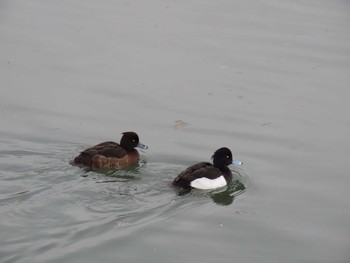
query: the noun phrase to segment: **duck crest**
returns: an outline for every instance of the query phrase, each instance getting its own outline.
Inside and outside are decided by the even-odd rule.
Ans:
[[[128,132],[124,132],[122,133],[123,135],[120,141],[120,146],[125,149],[125,150],[130,151],[136,147],[139,143],[139,139],[138,135],[134,132],[130,132],[130,131]]]
[[[229,170],[227,166],[231,164],[232,162],[232,155],[231,151],[227,148],[226,147],[222,147],[216,151],[215,152],[212,157],[214,166],[222,171],[226,171]]]

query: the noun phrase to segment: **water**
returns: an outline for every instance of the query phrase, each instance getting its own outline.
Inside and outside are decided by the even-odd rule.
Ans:
[[[349,116],[350,20],[349,3],[342,1],[182,1],[31,1],[10,0],[0,3],[0,66],[1,78],[0,115],[2,123],[0,129],[0,262],[7,262],[214,262],[349,262],[350,226],[348,161],[350,125]],[[68,161],[81,150],[105,140],[119,140],[121,131],[135,130],[149,149],[141,152],[141,162],[137,168],[121,171],[93,172],[70,166]],[[176,192],[169,184],[174,177],[189,165],[199,161],[209,161],[213,151],[222,146],[228,146],[245,165],[234,169],[235,180],[226,191],[214,193],[195,191],[189,194]],[[179,119],[188,124],[185,128],[175,126]]]

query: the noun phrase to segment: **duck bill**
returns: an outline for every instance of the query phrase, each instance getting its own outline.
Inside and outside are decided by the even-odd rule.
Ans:
[[[241,160],[234,159],[236,160],[233,160],[232,164],[238,166],[239,165],[243,165],[243,162],[239,161]]]
[[[148,146],[141,143],[140,143],[136,146],[142,149],[148,149]]]

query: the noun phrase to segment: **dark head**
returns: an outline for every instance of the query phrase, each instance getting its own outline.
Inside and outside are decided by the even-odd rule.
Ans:
[[[129,151],[137,147],[144,149],[146,149],[149,147],[145,145],[140,143],[138,135],[134,132],[122,132],[123,135],[120,141],[120,145],[125,149],[128,151]]]
[[[233,160],[232,154],[230,150],[226,147],[219,148],[221,149],[216,150],[212,157],[214,166],[220,169],[225,169],[228,165],[232,164],[239,165],[244,164],[238,160]]]

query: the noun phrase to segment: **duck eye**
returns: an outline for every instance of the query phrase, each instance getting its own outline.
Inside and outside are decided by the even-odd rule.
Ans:
[[[227,154],[226,158],[229,159],[229,156]]]

